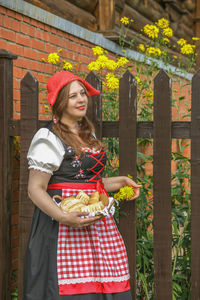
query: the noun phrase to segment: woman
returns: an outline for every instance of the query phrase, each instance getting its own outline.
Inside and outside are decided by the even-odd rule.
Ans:
[[[49,80],[47,86],[49,104],[52,108],[53,120],[47,128],[40,129],[34,136],[27,156],[30,170],[28,188],[28,193],[30,198],[36,206],[33,218],[32,229],[26,254],[25,269],[25,281],[24,300],[56,300],[60,299],[67,300],[90,300],[105,299],[110,300],[131,299],[127,258],[123,241],[117,229],[112,215],[103,218],[99,216],[87,217],[88,213],[82,212],[76,212],[64,213],[52,199],[52,195],[59,195],[65,197],[76,194],[82,190],[89,194],[98,191],[102,193],[117,191],[122,187],[127,185],[135,187],[135,196],[132,200],[139,196],[139,186],[133,181],[127,177],[122,176],[102,179],[103,171],[106,161],[106,156],[101,143],[94,136],[94,129],[86,116],[88,101],[88,96],[98,95],[100,92],[95,89],[83,79],[67,71],[61,71],[53,75]]]

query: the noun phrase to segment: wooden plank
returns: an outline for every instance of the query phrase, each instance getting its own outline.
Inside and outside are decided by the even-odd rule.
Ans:
[[[192,300],[200,299],[200,240],[199,236],[200,220],[200,193],[199,189],[200,183],[200,153],[199,149],[200,141],[200,70],[193,76],[192,83],[192,97],[191,120],[191,181],[191,263],[192,285]]]
[[[101,95],[97,95],[90,98],[88,104],[87,116],[89,119],[93,124],[95,128],[95,132],[98,139],[101,139],[102,137],[102,99]],[[85,79],[95,88],[100,91],[102,91],[102,82],[92,70]]]
[[[13,60],[18,57],[9,52],[1,49],[0,52],[0,125],[1,129],[0,140],[0,209],[0,299],[9,300],[10,298],[10,286],[11,264],[11,213],[12,191],[12,173],[13,169],[12,163],[13,159],[12,144],[12,138],[9,137],[8,126],[8,121],[12,118],[13,108]]]
[[[181,122],[172,122],[171,125],[171,130],[172,138],[176,138],[178,139],[180,138],[189,139],[191,136],[190,128],[191,124],[188,120],[188,122],[179,121]],[[153,133],[153,122],[149,121],[148,122],[140,121],[138,122],[137,123],[137,138],[153,138],[154,134]],[[105,137],[119,137],[119,123],[114,121],[103,121],[102,124],[102,136]]]
[[[114,29],[115,23],[115,1],[113,0],[108,1],[106,0],[99,0],[99,28],[100,32],[101,32]]]
[[[38,82],[29,71],[22,80],[21,83],[21,118],[20,122],[21,142],[20,167],[20,190],[19,213],[19,238],[20,236],[19,245],[19,280],[20,278],[19,287],[19,299],[23,299],[23,278],[24,258],[32,219],[33,209],[33,205],[30,199],[28,199],[27,189],[28,177],[27,152],[32,138],[37,130],[38,126]]]
[[[153,189],[154,199],[154,300],[168,300],[172,299],[172,288],[171,249],[171,202],[171,87],[170,89],[171,83],[169,77],[162,69],[155,78],[154,85],[154,144],[153,157],[154,163],[153,167],[154,183]]]
[[[122,78],[120,79],[119,96],[119,164],[119,169],[120,175],[132,175],[136,180],[136,165],[137,149],[136,140],[137,142],[136,133],[136,128],[137,114],[136,110],[137,102],[136,81],[130,71],[126,71]],[[130,280],[132,291],[132,296],[134,300],[136,299],[136,201],[125,202],[123,209],[127,216],[120,216],[120,231],[124,239],[127,251],[129,261],[130,275],[131,276]]]
[[[171,130],[172,138],[181,139],[179,138],[190,139],[191,135],[191,122],[187,121],[186,122],[180,121],[176,121],[178,122],[172,122],[171,125]],[[102,137],[119,137],[119,122],[117,121],[102,121]],[[153,138],[153,122],[151,121],[146,122],[142,121],[138,121],[140,122],[137,122],[137,138]],[[12,136],[16,136],[20,135],[20,120],[9,120],[9,135]],[[41,128],[46,126],[49,121],[43,120],[39,120],[38,123],[38,127]]]
[[[88,29],[92,31],[97,31],[97,21],[96,17],[87,11],[65,0],[56,0],[58,1],[52,0],[26,0],[26,2],[28,2],[54,14],[70,21],[78,25]]]

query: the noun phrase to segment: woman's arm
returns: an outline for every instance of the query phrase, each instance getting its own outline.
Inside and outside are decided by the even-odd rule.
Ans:
[[[141,185],[136,184],[133,180],[128,177],[124,176],[115,176],[117,177],[113,177],[103,178],[103,182],[105,189],[108,193],[117,191],[121,188],[125,186],[132,186],[134,189],[135,193],[133,198],[129,199],[130,200],[136,199],[139,196],[140,190]]]
[[[69,225],[69,226],[78,228],[88,226],[96,222],[100,217],[85,218],[81,218],[81,216],[87,216],[88,213],[77,212],[65,213],[59,208],[46,191],[51,175],[47,173],[37,170],[31,169],[29,175],[28,190],[28,194],[30,198],[36,206],[40,208],[43,212],[55,220],[63,224]]]

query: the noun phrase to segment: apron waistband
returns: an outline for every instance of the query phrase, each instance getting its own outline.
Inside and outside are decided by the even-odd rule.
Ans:
[[[83,189],[83,190],[87,188],[88,189],[94,189],[98,191],[100,195],[101,193],[105,194],[106,193],[108,195],[104,187],[104,183],[103,185],[102,181],[98,181],[95,183],[89,183],[91,182],[85,183],[65,182],[61,183],[49,184],[47,188],[50,189],[65,189],[69,188],[74,189]]]

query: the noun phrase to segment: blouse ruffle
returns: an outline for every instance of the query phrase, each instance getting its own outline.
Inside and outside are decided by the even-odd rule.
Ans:
[[[64,147],[60,139],[48,129],[46,128],[40,128],[34,136],[31,143],[27,156],[28,161],[29,169],[34,169],[51,174],[53,174],[54,171],[58,170],[63,160],[65,153]]]

